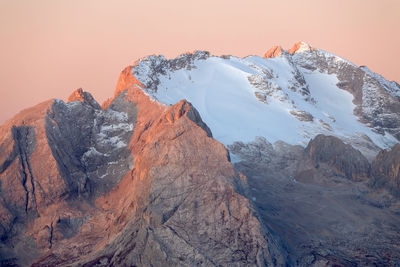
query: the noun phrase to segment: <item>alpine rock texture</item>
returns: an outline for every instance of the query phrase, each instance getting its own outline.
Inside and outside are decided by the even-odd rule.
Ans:
[[[153,55],[141,59],[122,71],[113,97],[100,105],[89,93],[78,88],[66,101],[50,100],[20,112],[0,126],[0,266],[400,266],[400,86],[395,82],[390,82],[363,66],[359,67],[340,57],[300,42],[287,51],[278,46],[272,48],[262,57],[213,56],[204,51],[187,53],[173,59]]]

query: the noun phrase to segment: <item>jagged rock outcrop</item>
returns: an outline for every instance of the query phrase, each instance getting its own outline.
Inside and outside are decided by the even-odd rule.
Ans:
[[[205,60],[210,56],[209,52],[205,51],[196,51],[193,53],[189,53],[183,54],[178,57],[174,59],[168,60],[162,55],[159,56],[153,55],[139,60],[134,63],[133,68],[129,68],[133,74],[134,79],[138,79],[145,89],[152,92],[157,92],[157,87],[160,83],[159,75],[165,75],[167,71],[185,69],[190,70],[196,68],[193,64],[194,60]],[[141,75],[146,72],[145,76]]]
[[[264,56],[266,58],[274,58],[274,57],[282,55],[283,51],[282,47],[278,46],[275,46],[273,47],[266,52]]]
[[[370,185],[374,188],[385,188],[395,195],[400,197],[400,144],[396,144],[391,150],[383,150],[379,153],[375,159],[372,164],[372,179]]]
[[[124,105],[102,111],[100,107],[88,93],[78,90],[82,98],[77,100],[70,97],[70,104],[59,101],[48,101],[23,111],[1,127],[1,178],[1,215],[1,233],[0,258],[7,264],[15,263],[25,265],[56,244],[58,239],[69,237],[77,232],[79,227],[91,214],[90,202],[103,193],[109,190],[118,183],[128,170],[132,168],[133,160],[130,152],[127,148],[136,118],[135,111]],[[79,210],[88,204],[86,212]],[[70,204],[76,201],[81,204],[76,205]]]
[[[308,44],[304,42],[300,41],[293,45],[288,51],[288,53],[292,55],[297,52],[309,51],[313,51],[317,50],[317,49]]]
[[[75,90],[69,97],[67,102],[70,103],[68,102],[80,101],[91,106],[96,109],[101,109],[100,105],[97,102],[90,93],[86,92],[84,92],[82,88]]]
[[[305,150],[305,152],[311,160],[314,167],[317,168],[333,170],[333,175],[341,176],[354,181],[359,181],[368,179],[370,172],[370,165],[368,161],[358,150],[354,149],[351,145],[345,144],[341,140],[336,137],[330,136],[318,135],[311,140]]]
[[[53,104],[46,117],[46,136],[59,170],[70,190],[69,195],[76,195],[88,198],[93,198],[111,189],[125,174],[133,166],[133,160],[127,146],[130,140],[136,120],[136,106],[123,102],[123,94],[114,100],[113,105],[102,111],[99,105],[95,105],[86,101],[76,101],[68,103],[57,101]]]

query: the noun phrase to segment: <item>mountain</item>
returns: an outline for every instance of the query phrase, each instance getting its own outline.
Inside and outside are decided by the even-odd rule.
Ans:
[[[266,55],[267,59],[256,56],[250,56],[245,58],[229,57],[212,57],[206,52],[197,52],[170,60],[166,59],[162,56],[151,56],[137,61],[132,68],[134,75],[152,98],[162,103],[171,105],[185,98],[197,108],[207,125],[211,128],[216,139],[226,145],[237,141],[250,142],[257,136],[265,136],[271,143],[279,140],[292,144],[306,145],[309,140],[319,133],[337,136],[355,146],[369,156],[374,157],[379,150],[373,148],[374,144],[382,148],[390,147],[400,140],[400,123],[399,84],[388,82],[378,75],[371,72],[364,67],[359,68],[353,64],[339,57],[312,47],[304,43],[299,43],[287,53],[280,48],[272,48]],[[271,58],[275,51],[281,52]]]
[[[399,196],[400,86],[363,67],[359,67],[340,57],[300,42],[287,51],[280,47],[273,47],[262,57],[213,56],[204,51],[188,53],[169,60],[162,56],[147,56],[122,71],[113,97],[101,105],[87,92],[80,89],[74,91],[67,101],[50,100],[20,112],[0,127],[0,266],[332,266],[395,266],[400,264],[400,207]]]

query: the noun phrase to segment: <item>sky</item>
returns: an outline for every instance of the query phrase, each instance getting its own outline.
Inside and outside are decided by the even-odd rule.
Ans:
[[[162,54],[171,59],[187,51],[206,50],[215,55],[229,54],[242,57],[249,55],[262,55],[274,45],[280,45],[287,50],[296,42],[303,41],[313,46],[336,54],[349,60],[358,65],[366,65],[373,71],[381,74],[389,80],[400,82],[399,54],[400,46],[400,0],[252,0],[205,0],[201,1],[183,0],[112,0],[0,0],[0,124],[22,109],[52,98],[66,100],[74,90],[81,87],[92,94],[100,103],[112,96],[120,71],[145,55]]]

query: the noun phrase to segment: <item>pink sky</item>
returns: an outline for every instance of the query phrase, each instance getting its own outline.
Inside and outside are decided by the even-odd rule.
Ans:
[[[400,0],[394,0],[260,0],[205,0],[201,1],[181,0],[160,1],[150,0],[58,0],[0,0],[0,124],[20,110],[51,98],[66,99],[73,90],[80,87],[89,92],[100,102],[112,96],[120,71],[140,57],[151,54],[162,54],[168,57],[174,57],[186,51],[207,50],[216,55],[229,54],[243,57],[250,54],[263,55],[272,45],[282,45],[286,50],[298,41],[304,41],[314,46],[334,53],[348,59],[358,65],[367,65],[371,70],[381,74],[388,79],[400,82],[399,54],[400,42]]]

